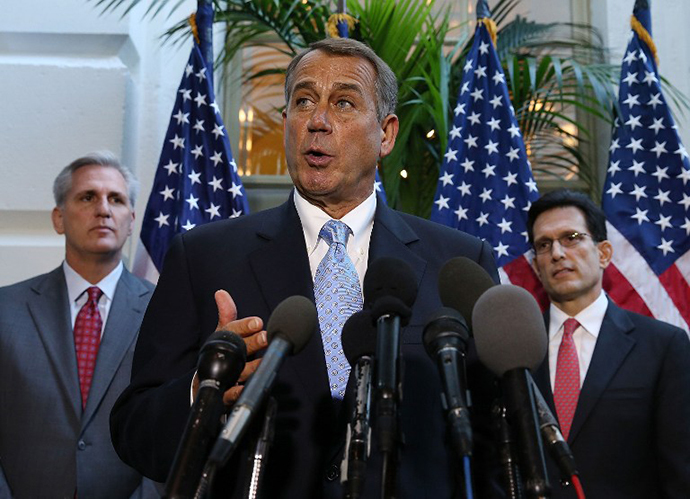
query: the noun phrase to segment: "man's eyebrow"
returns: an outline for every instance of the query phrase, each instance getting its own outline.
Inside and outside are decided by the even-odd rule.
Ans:
[[[333,90],[346,91],[352,91],[357,93],[363,95],[362,87],[358,84],[352,83],[337,82],[332,85]],[[317,85],[312,81],[303,81],[295,84],[293,89],[293,93],[303,89],[310,90],[314,89]]]

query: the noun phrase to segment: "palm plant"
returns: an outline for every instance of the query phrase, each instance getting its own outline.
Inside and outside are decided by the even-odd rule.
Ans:
[[[398,113],[401,125],[396,147],[391,155],[383,160],[380,169],[389,204],[396,208],[423,216],[428,216],[436,186],[442,155],[445,151],[452,108],[457,97],[465,55],[471,44],[471,36],[451,32],[449,9],[434,9],[434,1],[404,0],[349,0],[348,10],[359,22],[352,36],[369,44],[395,71],[400,87]],[[499,28],[497,50],[504,67],[513,105],[537,176],[576,174],[593,194],[598,189],[595,169],[579,146],[589,133],[580,116],[592,116],[609,120],[614,99],[618,68],[601,63],[604,53],[593,27],[561,23],[537,23],[518,17],[508,20],[519,0],[500,0],[493,6],[494,18]],[[333,13],[333,0],[214,0],[215,22],[224,23],[226,28],[224,48],[218,57],[218,63],[228,62],[243,48],[261,49],[262,57],[292,56],[312,42],[325,37],[328,17]],[[259,69],[242,77],[249,87],[283,73],[284,69],[262,64]],[[128,11],[141,0],[94,0],[106,10],[124,7]],[[166,5],[177,8],[182,0],[151,0],[147,13],[155,16]],[[174,40],[189,36],[187,24],[183,22],[171,28],[166,35]],[[263,115],[263,127],[270,129],[271,116]],[[280,130],[279,113],[275,113],[275,129]],[[451,34],[455,37],[455,44],[446,43]]]

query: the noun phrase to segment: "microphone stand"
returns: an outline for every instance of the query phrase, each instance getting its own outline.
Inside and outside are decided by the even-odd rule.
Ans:
[[[256,439],[253,454],[250,458],[251,464],[251,470],[248,481],[245,487],[245,493],[244,497],[247,499],[258,499],[263,495],[261,494],[269,452],[273,439],[275,427],[275,420],[277,409],[277,401],[271,396],[267,401],[264,416],[263,424],[260,433]]]
[[[401,391],[399,375],[400,351],[400,317],[393,315],[383,315],[377,321],[377,357],[381,359],[377,364],[378,375],[376,390],[376,427],[378,438],[378,447],[382,454],[382,480],[381,499],[395,499],[397,495],[396,486],[398,462],[398,445],[401,439],[400,431],[398,423],[398,402],[401,397]],[[385,347],[387,341],[393,341],[393,348],[387,351]],[[384,356],[391,353],[392,350],[394,359],[385,359]]]
[[[496,401],[493,411],[498,428],[499,441],[498,450],[502,473],[501,477],[509,499],[524,499],[524,495],[522,490],[519,472],[514,452],[514,443],[506,414],[507,410],[503,402]]]

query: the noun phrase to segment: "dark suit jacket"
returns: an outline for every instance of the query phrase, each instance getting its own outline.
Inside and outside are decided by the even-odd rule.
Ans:
[[[99,350],[96,368],[86,408],[82,411],[75,350],[64,271],[60,267],[50,273],[0,289],[0,437],[0,461],[14,498],[73,498],[77,488],[80,497],[126,499],[141,485],[142,475],[120,461],[111,444],[108,423],[110,410],[116,399],[129,382],[135,338],[153,287],[124,270],[117,286]]]
[[[668,324],[624,310],[609,302],[590,366],[583,384],[568,441],[577,462],[584,491],[589,499],[615,499],[690,498],[690,342],[685,332]],[[552,390],[550,386],[548,360],[535,372],[535,379],[555,415]],[[547,455],[554,498],[576,498],[573,487],[564,488],[559,482],[557,470]]]
[[[145,474],[158,480],[165,480],[188,414],[190,386],[200,346],[217,325],[217,314],[213,293],[220,288],[228,290],[236,302],[240,318],[256,314],[266,322],[275,306],[291,295],[303,295],[313,300],[313,285],[301,223],[291,200],[279,207],[242,218],[205,225],[176,239],[169,250],[162,274],[144,320],[135,355],[132,384],[114,406],[111,424],[113,440],[121,458]],[[425,220],[392,211],[379,202],[371,238],[369,262],[386,255],[399,258],[412,265],[420,287],[410,324],[402,331],[402,350],[405,363],[402,420],[406,441],[399,473],[401,497],[449,497],[454,478],[462,470],[451,463],[444,442],[445,425],[442,417],[439,377],[422,344],[422,329],[429,315],[441,306],[436,281],[440,267],[451,257],[465,256],[479,263],[497,280],[497,274],[490,247],[478,239]],[[351,393],[337,412],[328,391],[328,381],[320,336],[315,335],[300,354],[288,359],[282,367],[273,390],[279,409],[275,440],[271,450],[266,497],[279,498],[342,497],[337,475],[344,443],[345,426],[350,413]],[[378,485],[376,464],[372,458],[367,483],[372,498]],[[483,395],[488,398],[493,387],[489,381],[486,386],[477,386],[473,396],[481,403]],[[470,373],[477,381],[486,378]]]

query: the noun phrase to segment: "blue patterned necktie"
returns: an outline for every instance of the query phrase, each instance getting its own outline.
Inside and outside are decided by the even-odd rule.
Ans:
[[[329,220],[322,228],[319,235],[330,247],[318,267],[314,279],[314,292],[319,320],[331,394],[334,399],[343,399],[350,370],[350,366],[343,353],[341,338],[342,329],[345,322],[352,314],[362,309],[363,302],[359,278],[353,263],[347,253],[346,247],[347,237],[351,231],[349,227],[341,221]]]

